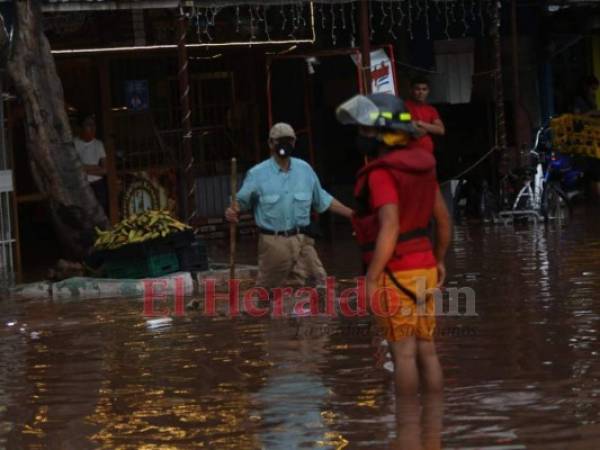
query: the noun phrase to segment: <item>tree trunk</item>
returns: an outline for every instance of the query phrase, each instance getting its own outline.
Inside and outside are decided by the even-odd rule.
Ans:
[[[25,108],[26,116],[26,139],[33,176],[39,190],[48,195],[51,215],[58,235],[70,256],[83,257],[91,245],[94,233],[94,227],[107,228],[109,223],[89,184],[73,142],[73,137],[65,107],[62,85],[57,73],[49,43],[43,31],[40,2],[35,0],[19,0],[14,2],[15,26],[12,46],[9,50],[7,71]],[[8,43],[8,37],[2,23],[0,42]]]

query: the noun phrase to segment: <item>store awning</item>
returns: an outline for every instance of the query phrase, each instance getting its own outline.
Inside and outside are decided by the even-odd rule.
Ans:
[[[82,11],[119,10],[136,9],[153,9],[176,8],[181,4],[181,0],[42,0],[44,11],[51,12]],[[276,6],[307,3],[324,4],[346,4],[361,1],[359,0],[183,0],[183,5],[187,7],[208,8],[220,8],[245,5]],[[561,8],[579,6],[599,5],[598,0],[546,0],[546,7]],[[441,5],[446,0],[430,0],[430,5]],[[375,3],[391,3],[391,0],[369,0]],[[448,0],[457,4],[465,0]],[[0,0],[0,3],[8,3],[14,0]]]
[[[180,6],[180,0],[42,0],[43,4],[43,10],[47,12],[90,11],[140,9],[155,9],[176,8]],[[225,7],[245,5],[278,6],[285,4],[315,3],[326,4],[336,4],[357,2],[361,0],[320,0],[316,1],[310,0],[183,0],[184,7],[190,7],[209,8],[216,7],[221,8]],[[0,3],[9,2],[14,0],[0,0]],[[371,0],[377,2],[390,0]]]

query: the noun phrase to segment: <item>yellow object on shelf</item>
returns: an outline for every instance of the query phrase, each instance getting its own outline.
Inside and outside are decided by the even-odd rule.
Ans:
[[[585,156],[600,159],[600,117],[593,117],[584,115],[566,114],[551,120],[552,137],[553,147],[558,151],[562,153]]]

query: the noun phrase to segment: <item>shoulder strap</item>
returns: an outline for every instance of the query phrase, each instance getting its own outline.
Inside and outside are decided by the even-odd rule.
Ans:
[[[417,298],[416,294],[401,284],[395,277],[391,271],[386,266],[385,271],[385,272],[390,279],[397,288],[410,298],[413,302],[417,303]]]

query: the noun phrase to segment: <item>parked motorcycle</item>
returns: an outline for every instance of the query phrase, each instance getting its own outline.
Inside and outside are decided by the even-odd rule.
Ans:
[[[569,200],[573,200],[575,197],[582,196],[584,192],[583,179],[584,171],[579,170],[573,160],[573,157],[555,152],[551,152],[549,164],[550,180],[553,181],[559,182],[562,189],[567,195]]]

